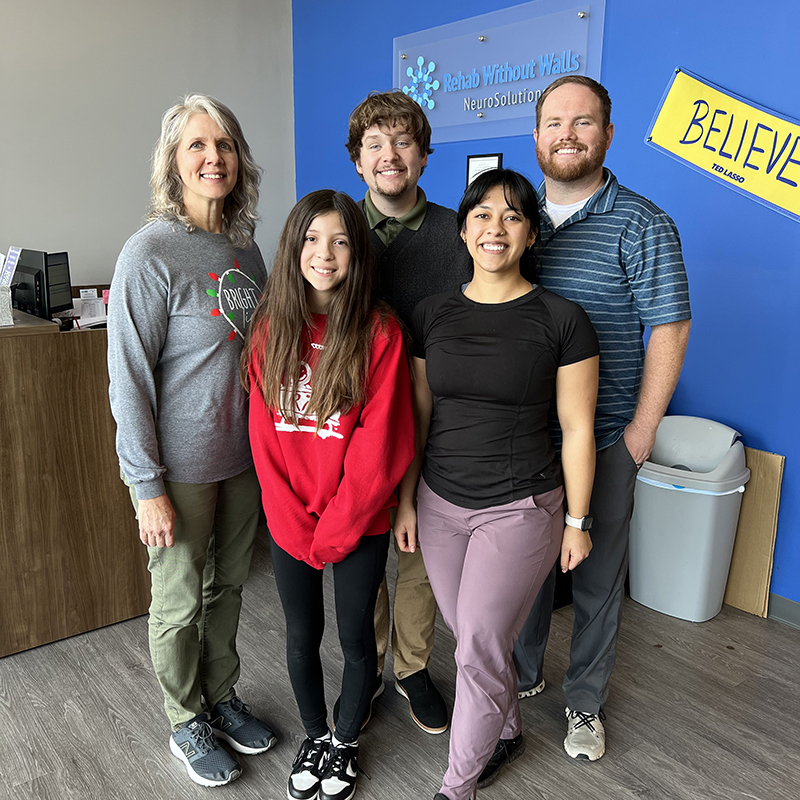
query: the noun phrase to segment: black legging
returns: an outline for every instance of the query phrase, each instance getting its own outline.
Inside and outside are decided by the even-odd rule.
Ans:
[[[340,708],[336,726],[336,736],[340,741],[351,742],[357,739],[374,690],[377,671],[377,655],[374,627],[374,615],[377,593],[385,571],[390,536],[389,532],[380,535],[363,537],[357,548],[342,561],[333,565],[336,615],[340,641],[344,657]],[[296,700],[307,735],[316,738],[325,735],[328,730],[322,668],[319,652],[325,624],[323,597],[323,572],[289,555],[273,541],[271,545],[272,558],[276,582],[286,618],[287,632],[287,665]]]

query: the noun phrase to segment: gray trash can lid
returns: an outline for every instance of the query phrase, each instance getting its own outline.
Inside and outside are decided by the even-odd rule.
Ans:
[[[702,418],[676,415],[664,417],[659,426],[653,451],[649,459],[640,470],[639,477],[645,482],[715,494],[723,494],[736,490],[749,480],[750,473],[746,466],[743,444],[739,441],[740,434],[728,426]]]

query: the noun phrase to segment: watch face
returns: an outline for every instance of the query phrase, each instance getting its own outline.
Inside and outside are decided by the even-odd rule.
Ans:
[[[581,531],[589,531],[591,528],[593,523],[593,519],[591,516],[587,516],[582,519],[581,524]]]

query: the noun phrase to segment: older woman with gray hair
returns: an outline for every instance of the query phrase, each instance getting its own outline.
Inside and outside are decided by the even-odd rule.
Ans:
[[[152,592],[149,621],[150,651],[172,729],[169,749],[183,762],[192,781],[208,787],[229,783],[242,773],[238,760],[219,744],[222,739],[239,753],[261,753],[276,744],[275,733],[235,695],[240,663],[235,644],[243,584],[248,575],[260,508],[260,491],[249,448],[247,402],[237,371],[245,332],[267,276],[263,259],[253,239],[260,175],[235,115],[216,99],[194,93],[166,112],[153,157],[151,206],[146,224],[126,242],[117,262],[109,300],[108,357],[111,408],[117,424],[117,449],[122,473],[137,512],[140,540],[148,547]]]

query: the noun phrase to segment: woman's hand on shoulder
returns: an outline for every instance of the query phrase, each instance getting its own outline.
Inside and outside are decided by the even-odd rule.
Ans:
[[[562,541],[560,565],[563,573],[572,570],[587,558],[592,548],[592,543],[590,535],[588,531],[582,531],[570,526],[565,526]]]
[[[168,496],[165,494],[155,498],[138,501],[139,536],[143,544],[152,547],[172,547],[174,543],[174,529],[175,513]]]
[[[417,528],[416,511],[412,503],[402,503],[398,506],[393,530],[398,548],[403,552],[414,553],[417,548]]]

